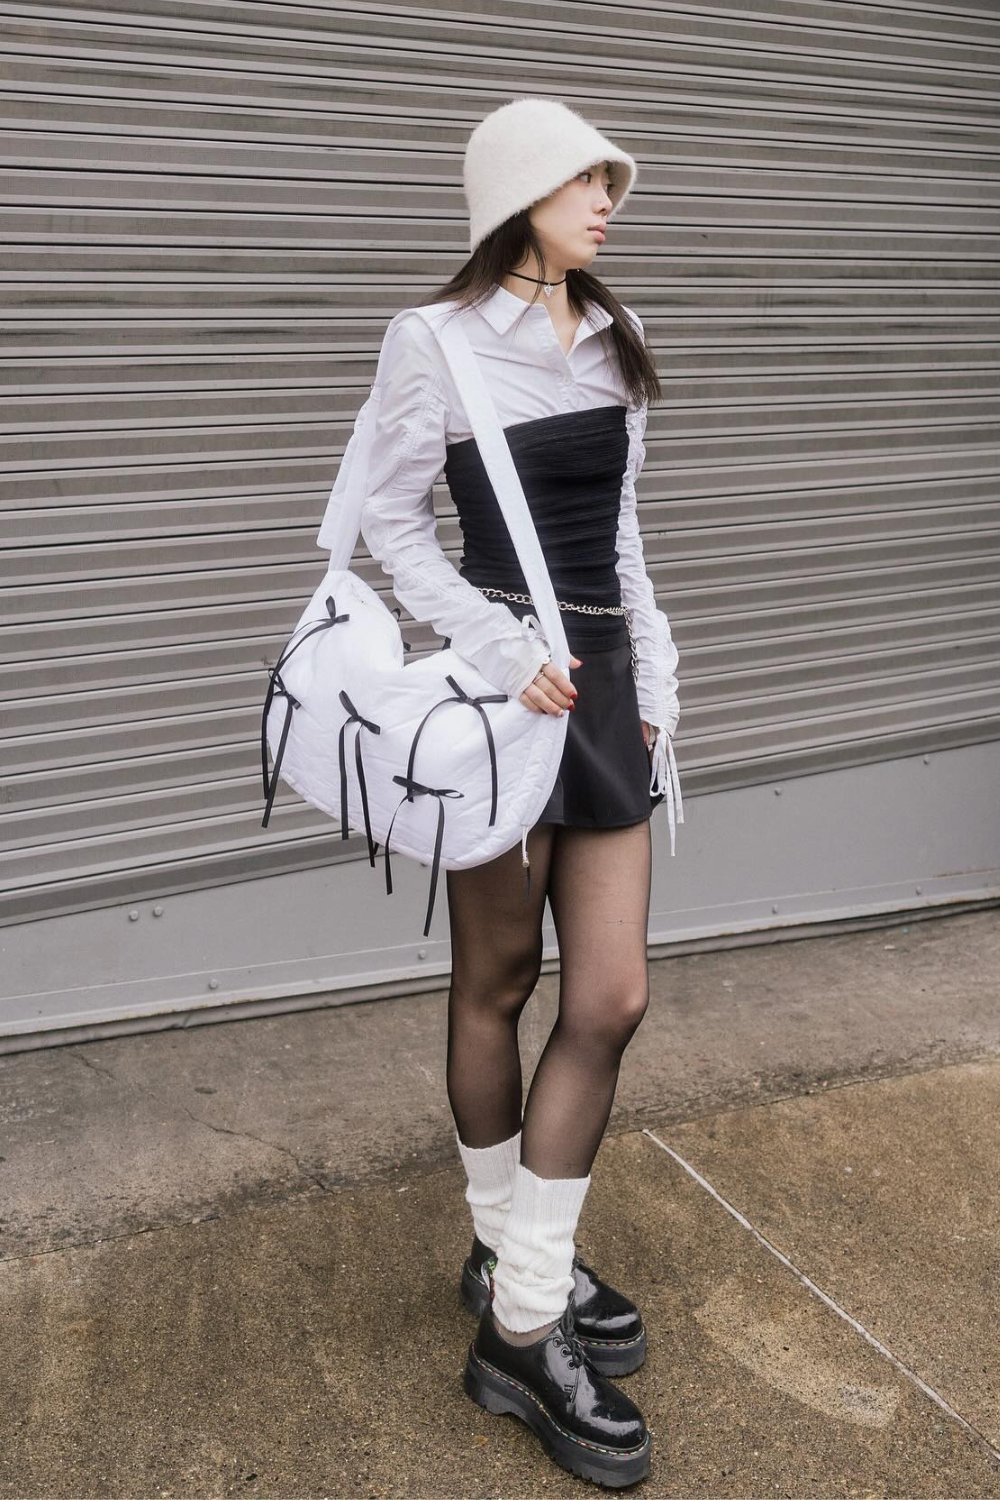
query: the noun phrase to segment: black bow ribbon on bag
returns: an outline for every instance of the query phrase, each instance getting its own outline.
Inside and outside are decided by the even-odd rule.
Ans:
[[[444,829],[445,813],[443,801],[444,797],[461,797],[465,794],[456,789],[428,787],[416,781],[411,776],[393,775],[393,781],[406,787],[406,792],[393,814],[385,841],[385,870],[387,895],[392,893],[390,862],[390,842],[392,830],[397,815],[404,802],[412,802],[417,795],[429,795],[438,798],[438,818],[433,856],[429,898],[423,935],[428,937],[434,906]]]
[[[485,731],[490,762],[491,784],[491,802],[489,826],[495,825],[498,802],[498,775],[495,742],[491,725],[482,705],[491,702],[507,702],[507,694],[501,693],[473,697],[466,692],[452,675],[447,674],[445,680],[453,690],[452,694],[432,705],[419,724],[412,739],[405,776],[394,775],[393,780],[407,788],[407,792],[394,813],[385,844],[386,888],[388,894],[392,893],[389,852],[389,840],[396,815],[405,801],[413,801],[415,795],[425,794],[438,797],[438,821],[432,867],[430,890],[424,936],[428,936],[433,910],[439,871],[445,816],[442,798],[464,796],[463,792],[449,788],[434,789],[416,781],[414,777],[416,751],[422,733],[430,717],[437,709],[450,703],[463,703],[475,709],[479,715]]]
[[[269,683],[263,707],[261,727],[261,760],[264,798],[266,802],[262,825],[267,828],[277,788],[280,768],[290,727],[293,710],[302,706],[288,691],[280,675],[280,670],[298,647],[313,634],[350,619],[349,613],[337,614],[334,596],[326,597],[327,618],[299,627],[303,632],[296,641],[294,632],[286,645],[274,667],[269,671]],[[267,733],[268,716],[275,696],[285,699],[284,719],[270,778],[268,774],[267,756],[268,752]]]
[[[449,674],[445,679],[453,688],[456,699],[474,708],[480,716],[486,736],[490,761],[491,781],[491,807],[489,821],[489,827],[495,826],[498,802],[498,773],[495,743],[489,719],[481,705],[485,703],[507,702],[507,694],[501,693],[472,697],[468,695],[458,682]]]
[[[507,701],[507,694],[501,693],[473,697],[466,692],[452,675],[447,674],[445,680],[453,690],[453,694],[438,701],[427,712],[415,732],[410,749],[407,768],[407,778],[413,778],[416,751],[420,736],[431,715],[439,708],[450,703],[464,703],[476,710],[482,722],[486,737],[490,762],[491,784],[491,803],[489,826],[495,825],[498,801],[498,775],[495,743],[491,725],[482,704]]]
[[[342,704],[348,711],[349,716],[341,727],[338,746],[340,775],[342,838],[347,839],[349,835],[345,742],[346,731],[353,722],[359,727],[354,740],[357,777],[359,784],[370,865],[375,868],[376,846],[373,841],[361,747],[361,728],[376,734],[381,734],[381,726],[361,716],[345,690],[341,690],[339,697]]]
[[[271,671],[262,717],[261,740],[263,791],[266,800],[262,826],[267,828],[278,783],[278,776],[290,727],[293,710],[302,705],[288,691],[280,675],[278,664]],[[267,765],[267,722],[272,702],[277,697],[285,700],[284,714],[278,747],[274,759],[273,772],[269,780]]]

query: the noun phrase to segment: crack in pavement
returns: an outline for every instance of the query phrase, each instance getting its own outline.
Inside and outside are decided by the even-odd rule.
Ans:
[[[70,1046],[64,1049],[65,1054],[79,1061],[94,1072],[117,1083],[121,1082],[114,1073],[103,1067]]]
[[[166,1099],[154,1089],[146,1087],[143,1092],[169,1110],[176,1105],[195,1123],[215,1133],[249,1141],[282,1155],[292,1161],[303,1178],[327,1193],[328,1189],[321,1173],[304,1163],[289,1147],[260,1138],[245,1130],[239,1130],[215,1124],[197,1115],[179,1098],[175,1100]],[[89,1068],[123,1088],[135,1089],[136,1085],[129,1083],[72,1048],[65,1048],[66,1052]]]
[[[295,1164],[304,1179],[311,1182],[325,1193],[328,1189],[322,1175],[313,1168],[309,1167],[298,1158],[292,1149],[260,1138],[247,1131],[238,1130],[214,1124],[196,1115],[184,1104],[179,1105],[193,1122],[215,1133],[255,1142],[255,1143],[285,1156]]]

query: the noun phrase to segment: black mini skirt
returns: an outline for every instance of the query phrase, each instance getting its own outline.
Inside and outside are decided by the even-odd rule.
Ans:
[[[566,711],[569,720],[563,754],[554,786],[537,822],[592,828],[627,826],[649,818],[663,794],[650,795],[651,755],[646,748],[631,665],[631,651],[627,625],[623,616],[581,614],[570,610],[561,612],[570,652],[583,663],[568,674],[579,693],[573,709]],[[532,605],[503,600],[519,618],[535,610]]]

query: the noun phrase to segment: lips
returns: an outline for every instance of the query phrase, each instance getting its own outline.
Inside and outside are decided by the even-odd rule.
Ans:
[[[596,225],[594,226],[590,226],[590,232],[599,235],[601,241],[603,242],[606,237],[606,233],[603,227],[604,226]]]

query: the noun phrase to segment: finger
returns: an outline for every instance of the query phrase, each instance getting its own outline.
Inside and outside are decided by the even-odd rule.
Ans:
[[[540,674],[565,686],[572,686],[570,680],[566,673],[555,665],[551,660],[546,660],[540,669]],[[584,664],[578,658],[571,656],[569,660],[569,668],[574,669]]]
[[[529,686],[536,686],[556,701],[561,708],[568,707],[571,700],[576,698],[578,691],[565,673],[549,661],[543,664],[538,673]]]
[[[570,697],[575,699],[578,695],[578,690],[567,675],[559,669],[547,664],[545,672],[542,680],[543,684],[549,687],[555,687],[564,698]]]
[[[562,689],[557,682],[550,678],[543,678],[538,685],[551,702],[555,704],[560,710],[570,708],[573,704],[577,695],[576,690],[571,687],[569,693]]]
[[[540,682],[530,684],[519,700],[537,711],[558,714],[563,711],[553,698],[541,687]]]

